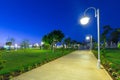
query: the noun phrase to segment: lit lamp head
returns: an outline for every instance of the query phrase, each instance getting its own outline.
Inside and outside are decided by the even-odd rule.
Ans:
[[[90,40],[90,37],[88,36],[86,36],[86,40]]]
[[[80,23],[83,25],[85,25],[89,22],[90,18],[86,16],[80,19]]]

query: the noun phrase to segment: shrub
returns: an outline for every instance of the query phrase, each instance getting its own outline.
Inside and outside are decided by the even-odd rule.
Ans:
[[[117,77],[117,73],[116,72],[112,72],[112,75],[115,77]]]
[[[111,72],[113,71],[112,68],[108,68],[108,71]]]
[[[9,77],[9,80],[12,80],[13,76],[11,74]]]
[[[120,48],[120,43],[118,43],[118,48]]]
[[[119,76],[120,75],[120,71],[118,71]]]
[[[120,76],[119,76],[115,79],[120,80]]]
[[[24,67],[21,67],[20,72],[21,75],[25,70]]]
[[[46,50],[50,49],[50,45],[49,44],[45,44],[41,47],[43,47],[43,49],[48,49]]]
[[[4,76],[2,74],[0,77],[0,80],[4,80]]]
[[[1,47],[0,50],[5,50],[5,48],[3,47]]]
[[[0,54],[0,71],[4,66],[5,61],[6,62],[5,60],[2,60],[2,54]]]

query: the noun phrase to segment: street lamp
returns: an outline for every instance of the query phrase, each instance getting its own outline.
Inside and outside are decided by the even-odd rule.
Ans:
[[[89,22],[90,18],[85,16],[81,19],[80,18],[80,23],[83,25],[85,25]]]
[[[86,40],[90,40],[90,50],[92,50],[92,35],[88,35],[90,36],[86,36]]]
[[[84,16],[80,21],[81,24],[84,25],[85,25],[89,22],[90,18],[86,16],[86,12],[91,9],[93,9],[95,12],[95,16],[97,19],[97,30],[98,44],[98,59],[97,66],[100,70],[100,25],[99,16],[100,18],[99,13],[99,9],[97,9],[93,7],[91,7],[87,8],[84,12]]]

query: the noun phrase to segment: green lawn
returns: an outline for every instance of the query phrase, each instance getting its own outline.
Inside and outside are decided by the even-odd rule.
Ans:
[[[0,54],[2,54],[2,58],[7,61],[6,62],[4,65],[4,67],[1,71],[0,69],[0,75],[7,74],[11,74],[12,72],[19,71],[23,69],[27,69],[27,71],[30,66],[30,68],[34,65],[35,68],[35,65],[39,65],[37,64],[41,65],[45,63],[60,57],[73,51],[74,50],[55,50],[55,53],[54,53],[50,50],[39,50],[39,49],[37,50],[29,49],[27,50],[23,51],[25,50],[12,51],[8,52],[4,51],[0,51]]]
[[[115,71],[120,72],[120,49],[108,49],[107,48],[105,57],[110,63],[111,61],[111,65],[110,65]]]
[[[120,77],[120,54],[120,49],[106,49],[104,53],[101,52],[101,59],[102,63],[108,70],[109,72],[110,70],[111,75],[115,76],[113,77],[119,76]],[[96,50],[94,51],[93,51],[96,57],[97,57],[97,50]],[[117,79],[115,80],[120,80],[120,79],[119,77],[119,79]]]

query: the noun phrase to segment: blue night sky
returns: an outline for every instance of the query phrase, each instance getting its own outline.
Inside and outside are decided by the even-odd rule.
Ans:
[[[120,0],[0,0],[0,44],[1,44],[5,43],[7,38],[10,37],[16,38],[15,39],[17,43],[18,43],[24,39],[28,39],[32,43],[40,42],[42,37],[46,34],[50,32],[55,29],[61,29],[66,36],[66,37],[70,37],[78,41],[82,41],[84,40],[86,35],[88,34],[92,34],[96,39],[97,34],[96,19],[94,16],[94,12],[93,10],[89,10],[87,13],[91,18],[91,22],[87,25],[83,27],[79,22],[80,17],[82,17],[85,9],[92,6],[100,9],[100,25],[101,29],[104,25],[109,25],[112,27],[120,27],[120,15],[119,17],[120,11]]]

